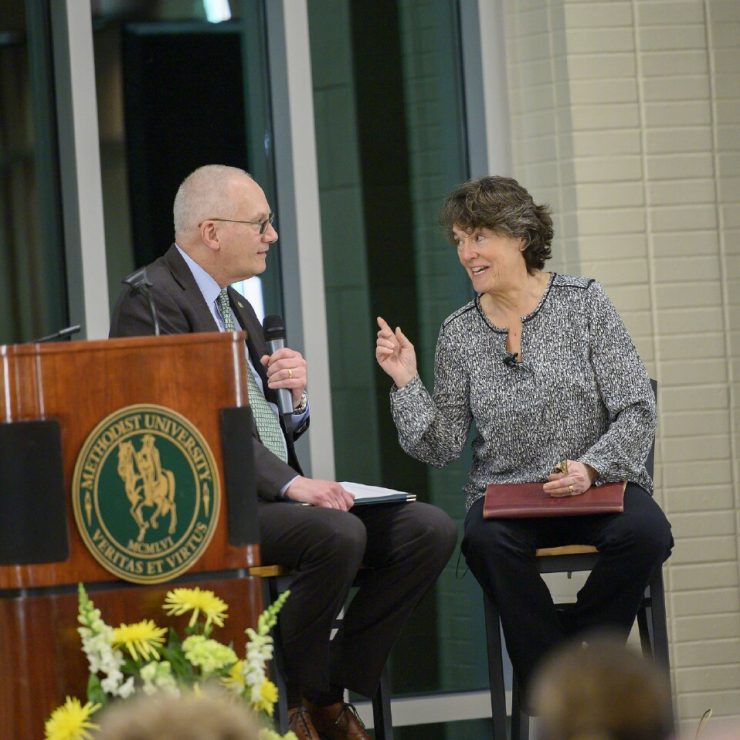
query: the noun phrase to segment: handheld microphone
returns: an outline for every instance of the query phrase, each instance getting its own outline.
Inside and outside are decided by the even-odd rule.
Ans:
[[[269,315],[264,318],[263,325],[264,335],[269,353],[271,354],[285,347],[285,341],[286,335],[284,323],[282,317],[278,315]],[[290,417],[293,413],[293,407],[292,394],[289,389],[282,388],[277,390],[277,403],[280,414],[284,417]]]
[[[42,343],[64,338],[70,337],[80,331],[81,325],[75,324],[64,328],[53,333],[37,339],[31,340],[31,343]]]
[[[507,353],[503,359],[503,363],[508,367],[513,368],[517,366],[517,362],[516,358],[518,357],[518,352],[512,353]]]

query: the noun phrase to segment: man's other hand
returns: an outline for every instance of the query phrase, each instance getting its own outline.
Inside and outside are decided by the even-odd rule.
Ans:
[[[285,491],[285,495],[292,500],[320,507],[337,509],[347,511],[354,505],[354,497],[337,482],[315,479],[298,476]]]

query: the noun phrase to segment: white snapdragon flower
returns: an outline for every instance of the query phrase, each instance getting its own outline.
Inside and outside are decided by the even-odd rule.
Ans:
[[[266,662],[272,658],[273,650],[273,638],[268,634],[259,634],[249,627],[246,631],[248,639],[246,647],[246,654],[242,670],[245,683],[250,689],[250,695],[253,701],[260,699],[263,684],[266,678]]]
[[[135,692],[134,677],[130,676],[117,690],[115,694],[124,699],[128,697]]]
[[[122,689],[128,695],[133,691],[133,681],[130,688],[123,689],[121,685],[123,675],[121,668],[124,662],[124,657],[121,651],[112,647],[113,629],[100,618],[100,611],[95,608],[83,589],[80,593],[80,606],[78,620],[81,625],[78,630],[82,640],[82,649],[88,660],[90,672],[94,674],[101,673],[105,674],[105,678],[101,682],[102,690],[113,696],[123,696]]]

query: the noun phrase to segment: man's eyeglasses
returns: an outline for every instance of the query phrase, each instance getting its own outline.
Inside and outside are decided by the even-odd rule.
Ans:
[[[270,213],[266,219],[257,221],[245,220],[239,220],[220,218],[212,218],[206,219],[198,225],[200,227],[201,224],[206,221],[213,221],[237,223],[253,225],[259,227],[258,231],[260,235],[264,234],[268,226],[272,224],[274,219],[275,213]]]

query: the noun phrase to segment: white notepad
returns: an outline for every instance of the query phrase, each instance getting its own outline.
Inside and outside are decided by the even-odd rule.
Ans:
[[[382,487],[369,485],[353,482],[341,481],[340,485],[355,497],[355,505],[360,505],[382,503],[390,503],[395,502],[399,503],[416,501],[416,495],[410,493]]]

